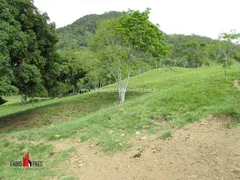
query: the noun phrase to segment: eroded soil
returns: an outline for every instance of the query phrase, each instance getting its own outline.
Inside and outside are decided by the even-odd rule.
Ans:
[[[62,164],[67,164],[65,169],[69,175],[71,175],[77,179],[86,180],[121,180],[123,179],[130,180],[203,180],[208,179],[215,180],[231,180],[240,179],[240,127],[229,129],[223,120],[211,116],[199,122],[189,125],[185,128],[176,130],[173,134],[172,138],[168,140],[163,140],[154,138],[140,134],[133,138],[133,147],[125,152],[120,152],[111,156],[103,154],[94,145],[78,142],[73,142],[66,140],[54,144],[56,150],[62,150],[66,147],[76,147],[70,158]]]

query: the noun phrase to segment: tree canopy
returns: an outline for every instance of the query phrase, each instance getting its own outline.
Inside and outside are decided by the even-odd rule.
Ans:
[[[58,75],[56,50],[57,36],[55,30],[55,23],[49,23],[49,18],[46,13],[41,14],[31,0],[16,0],[12,1],[2,0],[0,6],[0,44],[1,52],[0,57],[1,71],[0,83],[1,81],[0,90],[0,96],[15,92],[19,89],[19,93],[26,97],[29,95],[33,96],[40,95],[46,95],[48,90],[53,86],[54,77]]]

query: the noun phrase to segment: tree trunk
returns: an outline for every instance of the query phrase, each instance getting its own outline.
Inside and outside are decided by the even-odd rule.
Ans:
[[[125,99],[126,90],[124,86],[122,87],[120,87],[119,90],[119,102],[120,104],[124,103]]]
[[[118,88],[119,102],[120,104],[124,103],[125,99],[126,92],[127,90],[128,84],[130,77],[130,72],[128,72],[127,80],[126,78],[124,82],[122,82],[122,81],[120,73],[119,72],[118,79]]]
[[[227,73],[228,59],[228,57],[226,57],[225,62],[225,73],[224,71],[225,76],[225,80],[227,83],[228,78]]]
[[[228,79],[227,72],[227,67],[225,65],[225,73],[224,71],[225,77],[225,78],[226,83]]]
[[[35,105],[35,101],[33,96],[32,98],[32,105],[33,107]]]
[[[28,95],[26,94],[22,94],[21,100],[23,104],[26,104],[27,103]]]

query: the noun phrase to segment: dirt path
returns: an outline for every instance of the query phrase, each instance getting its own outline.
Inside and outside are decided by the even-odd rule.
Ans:
[[[77,148],[72,157],[66,162],[69,166],[66,170],[78,179],[85,180],[123,180],[121,179],[131,180],[203,180],[207,179],[212,180],[231,180],[240,179],[240,128],[229,129],[219,120],[210,121],[207,120],[190,125],[186,128],[175,131],[171,140],[159,140],[149,141],[149,137],[143,140],[135,140],[134,145],[129,151],[117,153],[112,156],[107,156],[102,154],[94,147],[90,148],[88,144],[76,143]],[[60,144],[57,148],[61,148]]]

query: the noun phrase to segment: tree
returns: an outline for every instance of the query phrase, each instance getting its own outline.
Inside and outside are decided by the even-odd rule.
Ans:
[[[10,58],[7,54],[7,53],[2,52],[2,54],[0,54],[0,97],[3,96],[10,95],[18,92],[18,90],[14,85],[13,87],[12,82],[14,79],[13,72],[11,68],[10,62]],[[2,39],[0,35],[0,43],[1,41],[2,43],[1,39]],[[0,49],[2,49],[1,47],[1,43],[0,44]]]
[[[183,43],[181,46],[183,50],[183,59],[187,60],[185,62],[187,67],[199,67],[200,65],[204,65],[206,61],[207,57],[207,44],[205,43],[200,43],[196,41],[188,41],[190,42]]]
[[[62,88],[66,91],[71,91],[75,92],[77,89],[77,84],[81,78],[85,77],[88,71],[88,68],[84,63],[81,57],[77,53],[70,51],[71,52],[63,51],[61,52],[59,52],[61,61],[60,64],[60,74],[57,78],[58,81],[64,83],[69,88]],[[63,84],[59,83],[58,84],[62,85],[59,87],[64,87]],[[55,93],[55,96],[59,94],[57,93]],[[62,93],[67,93],[62,91]]]
[[[5,74],[0,79],[0,96],[6,94],[7,91],[10,94],[18,89],[23,98],[23,102],[26,103],[28,96],[47,95],[47,91],[53,87],[56,77],[59,73],[58,68],[58,59],[56,53],[56,48],[57,38],[55,30],[55,23],[49,23],[49,18],[46,13],[41,14],[34,5],[32,0],[20,0],[10,1],[2,0],[0,6],[0,28],[1,40],[0,44],[1,50],[1,60],[0,65],[5,70],[0,72]]]
[[[169,48],[164,39],[164,34],[157,26],[153,24],[149,21],[149,17],[150,9],[147,9],[143,12],[130,10],[127,12],[123,12],[120,18],[116,19],[108,20],[98,23],[96,34],[90,39],[89,44],[90,49],[98,52],[100,63],[102,68],[107,68],[112,75],[115,79],[117,83],[118,89],[118,98],[120,103],[124,102],[130,76],[132,71],[137,64],[139,64],[139,61],[143,61],[147,62],[149,59],[158,58],[165,56],[169,52]]]
[[[239,42],[240,34],[235,31],[236,30],[231,30],[230,33],[221,33],[219,36],[220,41],[221,39],[221,47],[223,54],[224,59],[224,63],[223,65],[224,69],[225,81],[229,80],[228,79],[227,72],[227,66],[228,68],[230,58],[234,56],[234,45],[232,44],[239,44]]]
[[[11,66],[11,60],[9,52],[8,41],[10,41],[11,37],[12,36],[16,35],[16,31],[14,25],[16,22],[13,17],[11,13],[7,10],[7,5],[8,5],[6,1],[4,1],[0,3],[0,47],[1,51],[0,56],[0,97],[5,95],[9,95],[18,92],[18,89],[11,83],[14,79],[13,70]],[[9,23],[6,22],[8,21]]]

